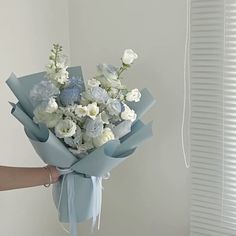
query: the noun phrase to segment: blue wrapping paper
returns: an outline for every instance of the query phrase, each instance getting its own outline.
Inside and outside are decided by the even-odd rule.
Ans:
[[[23,124],[25,132],[34,149],[42,160],[47,164],[53,165],[62,168],[69,168],[72,172],[62,177],[60,181],[53,186],[53,200],[58,210],[59,220],[62,222],[69,222],[70,215],[68,202],[69,194],[68,185],[73,184],[73,195],[74,217],[76,222],[81,222],[94,216],[95,202],[96,194],[93,190],[94,186],[92,182],[92,176],[98,178],[102,177],[133,154],[138,146],[145,140],[152,136],[152,124],[145,124],[139,120],[153,105],[155,101],[147,89],[141,91],[142,96],[140,103],[129,103],[129,106],[137,112],[137,120],[132,127],[131,132],[120,140],[112,140],[100,147],[81,159],[76,158],[52,132],[48,128],[43,125],[38,125],[34,123],[32,119],[33,115],[33,108],[29,100],[29,93],[33,86],[45,78],[45,72],[41,72],[35,74],[29,75],[19,78],[12,74],[6,82],[19,101],[17,104],[11,104],[13,107],[11,113]],[[68,69],[70,77],[82,77],[81,67],[72,67]],[[99,209],[97,209],[96,215],[99,215]]]

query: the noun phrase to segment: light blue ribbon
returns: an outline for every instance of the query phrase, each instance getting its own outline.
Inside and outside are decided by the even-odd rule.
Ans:
[[[68,213],[70,225],[70,235],[73,236],[78,236],[77,222],[76,218],[75,203],[75,175],[72,173],[70,173],[66,175],[67,185],[68,204]]]
[[[94,228],[97,221],[97,216],[98,218],[98,231],[100,227],[100,217],[101,213],[102,197],[102,191],[103,187],[102,186],[102,177],[99,177],[91,176],[91,178],[93,186],[93,197],[94,201],[93,208],[92,227],[92,233],[94,230]]]
[[[77,220],[76,213],[74,205],[75,205],[75,175],[73,170],[69,169],[65,169],[57,168],[61,174],[59,175],[63,175],[61,188],[58,206],[58,212],[59,212],[61,200],[62,193],[64,188],[64,183],[66,180],[67,184],[68,207],[68,213],[70,228],[70,236],[78,236]],[[102,201],[102,178],[106,179],[108,177],[101,177],[91,176],[92,185],[93,193],[93,199],[92,220],[92,231],[93,233],[98,217],[98,231],[100,227],[100,220]],[[108,176],[109,178],[109,173]]]

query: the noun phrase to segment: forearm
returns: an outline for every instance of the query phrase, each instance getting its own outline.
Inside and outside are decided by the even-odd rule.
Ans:
[[[2,190],[6,190],[22,188],[37,186],[47,184],[50,182],[50,179],[48,170],[42,167],[40,168],[34,168],[14,167],[10,167],[0,166],[0,191]],[[54,182],[56,181],[51,181]]]

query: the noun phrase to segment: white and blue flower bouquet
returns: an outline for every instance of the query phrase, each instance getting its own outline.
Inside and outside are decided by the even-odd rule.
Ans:
[[[152,130],[151,123],[146,125],[140,119],[151,107],[155,101],[146,88],[140,92],[137,88],[130,90],[123,83],[123,72],[129,68],[138,56],[131,49],[125,50],[122,59],[122,64],[120,68],[111,65],[101,64],[97,66],[97,74],[85,84],[80,67],[68,67],[67,58],[64,54],[60,45],[54,44],[49,59],[46,72],[38,73],[17,78],[13,73],[6,82],[19,101],[17,104],[10,103],[13,107],[11,113],[23,124],[25,132],[36,152],[46,164],[56,166],[62,175],[59,182],[53,185],[53,197],[61,222],[70,223],[71,235],[77,235],[77,223],[93,218],[93,227],[101,211],[102,179],[106,177],[111,170],[132,155],[136,149],[143,141],[152,136]]]

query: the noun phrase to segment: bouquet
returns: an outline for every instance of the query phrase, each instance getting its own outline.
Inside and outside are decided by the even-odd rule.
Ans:
[[[12,103],[12,113],[24,126],[25,132],[35,150],[44,162],[51,165],[57,166],[62,176],[59,182],[53,185],[53,198],[59,214],[60,221],[70,223],[71,235],[77,235],[77,223],[92,218],[94,226],[101,211],[102,179],[106,177],[112,169],[130,156],[141,143],[152,135],[151,124],[145,125],[140,119],[155,102],[148,90],[144,89],[140,92],[137,88],[129,89],[125,86],[123,75],[126,70],[130,68],[138,56],[132,49],[126,49],[121,59],[122,63],[119,68],[108,64],[98,64],[96,75],[85,83],[80,67],[68,67],[68,59],[63,53],[62,46],[54,44],[49,57],[49,63],[46,68],[46,72],[42,72],[18,78],[13,73],[6,82],[19,101],[16,105]]]

